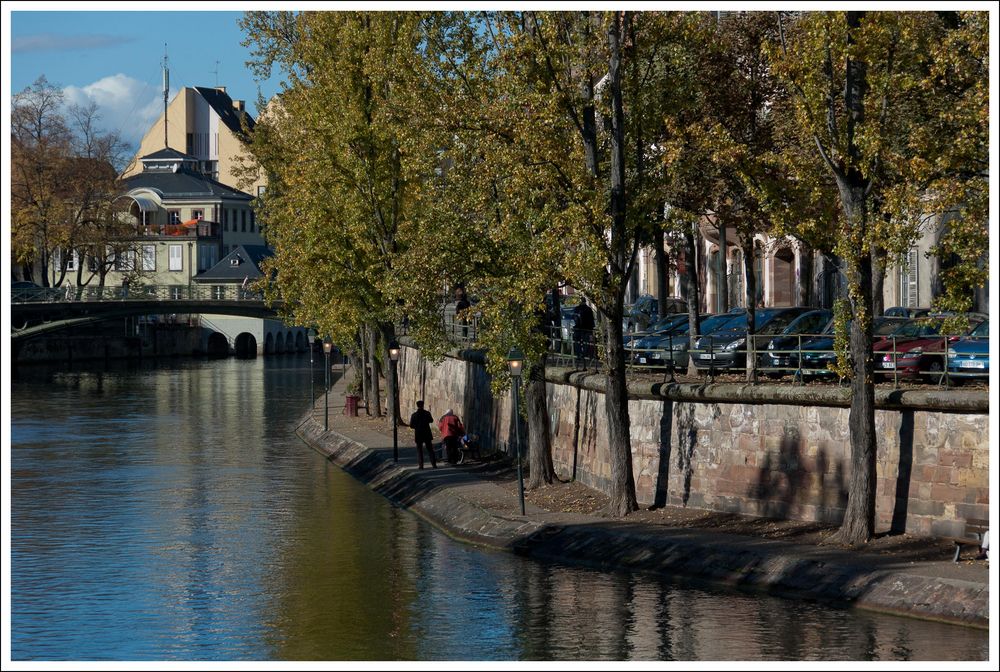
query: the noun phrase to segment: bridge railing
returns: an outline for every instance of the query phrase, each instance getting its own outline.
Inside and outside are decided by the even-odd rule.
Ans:
[[[131,301],[172,301],[189,300],[228,301],[263,301],[263,292],[244,289],[241,285],[229,284],[200,284],[196,285],[143,285],[88,287],[71,286],[52,288],[22,288],[11,290],[11,304],[28,303],[57,303]]]

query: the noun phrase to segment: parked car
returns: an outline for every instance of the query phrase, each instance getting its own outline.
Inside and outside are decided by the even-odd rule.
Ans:
[[[10,300],[16,302],[31,302],[56,301],[64,299],[67,291],[65,287],[43,287],[31,281],[16,281],[11,283]]]
[[[946,356],[949,344],[958,340],[962,334],[953,334],[941,333],[946,321],[942,318],[930,318],[924,317],[912,321],[901,326],[873,347],[876,371],[896,377],[919,378],[928,373],[932,381],[937,382],[944,369]]]
[[[645,337],[667,333],[679,324],[688,320],[688,315],[686,314],[670,314],[660,319],[643,331],[629,332],[624,335],[624,342],[626,349],[630,349],[634,344]]]
[[[688,364],[689,336],[689,322],[686,316],[675,316],[680,318],[671,329],[647,336],[634,343],[630,360],[634,365],[667,368],[686,368]],[[715,315],[706,315],[701,317],[700,326],[702,332],[711,332],[723,327],[738,316],[730,313]]]
[[[989,373],[989,321],[985,320],[973,329],[967,336],[952,343],[947,352],[948,367],[949,374],[959,374],[959,380],[969,377],[987,377]]]
[[[779,377],[798,368],[798,356],[797,349],[800,344],[821,334],[834,317],[832,311],[824,309],[807,311],[793,320],[779,335],[772,338],[760,349],[765,351],[759,356],[759,366],[766,371],[768,376]]]
[[[805,377],[819,377],[835,375],[828,369],[836,359],[834,348],[834,336],[835,322],[831,320],[820,335],[803,342],[801,347],[802,357],[797,373]],[[905,318],[880,316],[874,319],[872,329],[876,344],[881,337],[894,331],[902,325],[911,322]],[[849,320],[847,329],[851,329]]]
[[[625,333],[637,331],[651,331],[651,325],[663,318],[675,314],[688,312],[688,306],[686,300],[676,297],[669,297],[665,299],[661,308],[660,302],[655,296],[648,295],[640,295],[631,305],[626,306],[622,329]]]
[[[696,341],[697,354],[692,353],[695,365],[700,369],[741,369],[746,367],[747,312],[742,309],[733,320],[717,331],[703,335]],[[792,307],[788,308],[763,308],[755,311],[755,334],[763,336],[773,336],[784,330],[799,316],[809,311],[809,307]]]

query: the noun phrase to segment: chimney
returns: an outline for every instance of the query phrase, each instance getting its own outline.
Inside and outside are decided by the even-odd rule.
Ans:
[[[216,86],[217,91],[221,92],[222,93],[226,93],[226,87],[224,86]]]
[[[239,112],[245,112],[245,101],[241,100],[234,100],[233,103],[233,107]]]

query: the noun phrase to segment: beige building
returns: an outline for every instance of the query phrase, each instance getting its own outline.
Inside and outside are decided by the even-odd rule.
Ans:
[[[252,131],[255,121],[245,110],[245,101],[230,99],[225,87],[184,87],[167,106],[166,113],[156,121],[142,139],[136,157],[122,175],[126,179],[143,171],[141,159],[165,148],[174,148],[197,160],[197,170],[225,185],[257,196],[266,183],[262,178],[245,185],[237,174],[240,157],[244,154],[245,124],[247,131]]]

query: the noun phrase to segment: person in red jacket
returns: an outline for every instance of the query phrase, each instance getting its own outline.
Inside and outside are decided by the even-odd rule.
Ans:
[[[465,433],[465,429],[459,417],[455,415],[452,409],[448,409],[444,415],[438,420],[438,427],[441,433],[446,452],[447,460],[450,464],[457,464],[459,457],[459,440]]]

